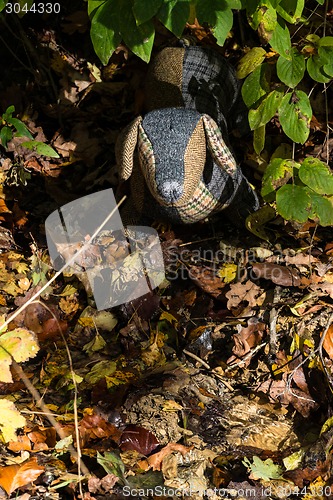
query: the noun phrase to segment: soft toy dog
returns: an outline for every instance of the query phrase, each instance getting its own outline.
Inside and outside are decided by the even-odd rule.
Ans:
[[[125,129],[117,143],[116,153],[121,182],[130,179],[131,201],[126,210],[133,221],[135,211],[141,217],[180,223],[194,223],[229,207],[233,216],[245,217],[259,208],[257,196],[243,175],[228,145],[228,131],[236,126],[242,127],[246,115],[239,113],[239,85],[233,69],[223,57],[209,49],[198,47],[180,47],[163,49],[150,66],[147,77],[146,90],[146,100],[147,112],[144,117],[139,116]]]

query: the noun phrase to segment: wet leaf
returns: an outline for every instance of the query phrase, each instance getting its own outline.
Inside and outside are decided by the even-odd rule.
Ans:
[[[144,455],[148,455],[155,449],[159,446],[159,442],[153,433],[142,427],[132,424],[127,426],[122,434],[119,445],[122,451],[135,450]]]

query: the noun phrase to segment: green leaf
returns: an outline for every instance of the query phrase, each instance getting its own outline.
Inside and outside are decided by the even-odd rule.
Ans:
[[[4,148],[8,148],[7,147],[8,142],[13,138],[12,130],[11,128],[7,126],[3,126],[1,129],[0,133],[0,137],[1,143]]]
[[[302,91],[297,90],[288,93],[284,96],[279,107],[279,119],[283,130],[289,138],[298,143],[304,144],[309,135],[310,123],[312,116],[312,108],[308,96]]]
[[[264,60],[266,55],[266,51],[261,47],[254,47],[248,52],[243,56],[239,62],[237,69],[237,76],[240,80],[244,78],[255,70]]]
[[[226,0],[212,0],[208,2],[205,0],[199,0],[196,6],[196,12],[198,20],[201,24],[208,23],[212,27],[212,31],[219,45],[223,45],[233,24],[233,14],[231,9]]]
[[[333,195],[333,175],[331,171],[327,165],[318,159],[311,157],[307,157],[302,163],[299,172],[299,177],[303,183],[310,187],[314,191],[319,194]]]
[[[328,65],[332,64],[333,58],[333,37],[324,37],[319,40],[318,47],[318,53],[319,59],[318,59],[322,65],[328,64]]]
[[[243,99],[247,107],[249,108],[256,104],[262,96],[270,91],[270,84],[271,68],[268,63],[264,63],[259,66],[251,73],[247,76],[244,82],[241,90]]]
[[[242,1],[240,0],[227,0],[228,5],[230,9],[239,10],[243,9]]]
[[[309,195],[311,200],[311,211],[310,218],[314,219],[319,221],[320,225],[325,226],[333,226],[333,196],[327,197],[321,195],[310,190],[308,190]]]
[[[277,111],[281,101],[283,97],[283,91],[273,90],[262,99],[259,105],[256,109],[250,109],[249,114],[249,124],[252,131],[264,125],[271,120]]]
[[[278,14],[284,19],[288,22],[294,24],[299,21],[302,15],[304,7],[305,0],[282,0],[276,8]]]
[[[261,194],[265,201],[270,202],[275,201],[275,191],[279,188],[284,185],[289,181],[293,174],[293,170],[295,166],[295,162],[291,160],[279,158],[274,158],[269,164],[266,168],[265,172],[263,176]]]
[[[282,468],[279,466],[273,463],[272,459],[267,459],[263,462],[258,456],[253,456],[253,461],[252,465],[248,458],[243,459],[243,464],[251,470],[251,478],[255,480],[261,479],[265,481],[269,481],[271,479],[277,479],[282,478]]]
[[[103,467],[107,474],[112,474],[118,477],[123,485],[126,481],[124,474],[125,472],[125,466],[119,455],[113,452],[104,452],[104,456],[97,451],[97,463]]]
[[[33,139],[33,137],[29,130],[28,129],[22,121],[16,118],[10,118],[6,121],[8,121],[8,123],[14,126],[17,132],[15,135],[17,135],[19,137],[27,137],[31,139]]]
[[[131,0],[120,0],[119,7],[119,22],[120,32],[125,43],[136,55],[146,62],[149,62],[151,54],[155,33],[154,24],[152,20],[150,20],[137,26],[131,7]]]
[[[102,5],[100,4],[102,4],[106,2],[106,0],[88,0],[88,15],[90,16],[95,10],[96,9]]]
[[[162,4],[162,5],[156,16],[164,26],[176,36],[179,37],[182,35],[185,25],[189,17],[190,13],[190,5],[187,0],[183,1],[179,0],[172,0]]]
[[[255,11],[249,21],[250,26],[255,30],[260,29],[260,34],[266,41],[271,37],[272,33],[275,29],[277,24],[277,16],[276,9],[272,7],[270,0],[261,0]]]
[[[6,119],[12,115],[15,111],[15,107],[14,105],[10,105],[6,110],[3,116],[4,119]]]
[[[33,151],[42,156],[46,156],[54,158],[59,158],[59,154],[50,146],[42,142],[33,140],[31,141],[27,141],[22,143],[21,146]]]
[[[265,125],[263,125],[254,130],[253,139],[253,144],[255,152],[259,155],[262,151],[264,149],[265,141]]]
[[[276,196],[277,211],[285,220],[293,220],[302,223],[307,221],[311,212],[311,200],[306,187],[298,186],[299,185],[286,184],[277,191]]]
[[[7,0],[0,0],[0,12],[4,9],[7,3]]]
[[[157,13],[163,2],[163,0],[134,0],[133,9],[133,13],[136,20],[137,26],[151,19]]]
[[[105,361],[100,361],[94,365],[90,372],[86,374],[85,379],[88,384],[94,384],[106,376],[111,376],[116,370],[117,366],[115,362],[113,361],[107,361],[103,360]]]
[[[118,11],[118,4],[113,0],[108,0],[94,10],[91,21],[91,27],[90,34],[94,49],[102,64],[106,65],[108,62],[110,57],[121,41],[121,36],[119,32]]]
[[[320,5],[324,5],[325,1],[326,0],[317,0],[317,3]]]
[[[323,70],[325,74],[332,78],[333,76],[333,62],[329,64],[325,64],[323,67]]]
[[[281,82],[292,88],[296,87],[303,77],[305,72],[305,58],[294,46],[291,50],[291,60],[287,60],[282,56],[279,57],[277,63],[277,74]]]
[[[277,24],[275,29],[269,42],[272,48],[286,59],[291,60],[291,44],[290,33],[288,28],[284,20],[278,17]]]
[[[12,401],[5,399],[0,399],[0,427],[3,440],[6,443],[17,440],[16,430],[25,426],[26,424],[26,420],[20,413],[16,408]]]
[[[331,79],[324,71],[323,67],[326,61],[322,61],[320,57],[318,55],[314,55],[307,60],[307,70],[311,78],[316,81],[320,83],[328,83]]]
[[[23,328],[18,328],[0,335],[0,382],[13,382],[10,370],[10,366],[12,362],[12,358],[19,363],[27,360],[35,356],[39,349],[36,337],[33,332]]]

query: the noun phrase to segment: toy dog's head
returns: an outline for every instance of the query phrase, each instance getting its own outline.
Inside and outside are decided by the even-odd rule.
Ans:
[[[121,141],[118,145],[117,154],[121,180],[126,181],[132,174],[134,166],[138,163],[146,184],[152,196],[160,206],[182,206],[192,198],[201,181],[208,186],[218,170],[225,176],[235,176],[237,171],[237,164],[225,142],[215,121],[207,115],[191,110],[179,108],[166,108],[149,112],[144,118],[139,117],[132,122],[123,133]]]

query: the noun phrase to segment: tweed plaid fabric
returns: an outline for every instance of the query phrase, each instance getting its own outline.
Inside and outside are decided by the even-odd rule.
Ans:
[[[183,70],[182,93],[185,107],[195,109],[212,117],[217,123],[223,134],[228,131],[227,121],[230,111],[238,99],[239,93],[239,82],[231,65],[219,54],[211,50],[193,46],[187,48],[184,55]]]

